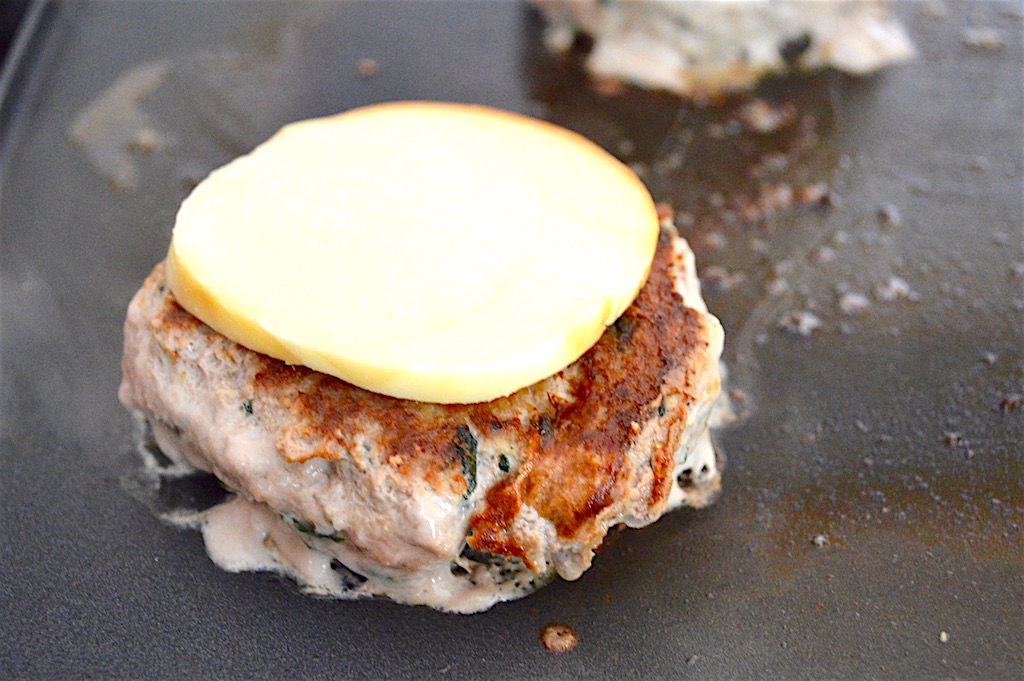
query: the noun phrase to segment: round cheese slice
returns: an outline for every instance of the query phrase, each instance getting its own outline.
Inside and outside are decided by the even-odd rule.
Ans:
[[[214,329],[250,349],[338,377],[366,389],[392,396],[439,403],[481,402],[509,394],[557,372],[579,358],[631,303],[648,275],[658,235],[658,218],[649,192],[628,168],[581,136],[548,123],[479,106],[432,103],[393,103],[357,109],[339,115],[288,125],[257,149],[217,170],[195,188],[179,209],[168,259],[168,279],[178,303]]]

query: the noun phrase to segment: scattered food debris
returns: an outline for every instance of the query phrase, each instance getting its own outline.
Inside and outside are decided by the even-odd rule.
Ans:
[[[715,231],[709,233],[704,236],[703,241],[708,249],[715,251],[723,249],[727,244],[727,238],[719,231]]]
[[[826,265],[831,263],[836,259],[837,255],[836,251],[830,247],[826,246],[821,246],[816,252],[814,258],[815,262],[819,265]]]
[[[870,302],[868,298],[861,294],[853,292],[846,292],[839,297],[839,308],[842,313],[846,315],[859,315],[866,311],[870,306]]]
[[[892,302],[898,299],[906,299],[913,302],[920,300],[920,295],[911,289],[908,283],[900,277],[893,276],[883,283],[879,284],[875,287],[876,296],[881,300],[888,302]]]
[[[778,326],[785,331],[792,334],[807,337],[811,335],[814,331],[820,328],[822,324],[820,319],[811,312],[803,310],[796,310],[785,314],[778,320]]]
[[[838,198],[828,187],[824,182],[819,182],[814,184],[805,185],[797,189],[795,199],[797,204],[802,205],[815,205],[826,208],[835,207],[838,203]]]
[[[993,51],[1001,49],[1004,45],[1000,32],[996,29],[991,27],[968,27],[963,34],[962,41],[965,46],[976,49]]]
[[[718,265],[712,265],[703,269],[701,276],[702,283],[710,289],[716,291],[727,292],[745,280],[745,275],[741,272],[735,273],[731,273],[723,267]]]
[[[737,196],[734,201],[738,217],[746,223],[755,223],[769,219],[777,214],[790,208],[794,205],[795,192],[790,184],[783,183],[766,183],[761,185],[756,196]],[[722,203],[715,204],[714,197],[722,198],[720,193],[712,194],[711,205],[716,208],[721,207]]]
[[[710,138],[715,139],[723,139],[725,136],[725,127],[720,123],[712,122],[705,125],[705,135]]]
[[[978,172],[983,172],[988,170],[992,167],[992,163],[986,156],[976,155],[971,159],[970,166],[971,169]]]
[[[757,99],[742,107],[739,113],[741,120],[753,131],[762,134],[768,134],[792,123],[796,116],[796,108],[791,104],[774,105],[762,99]]]
[[[878,217],[883,227],[890,228],[897,228],[901,226],[901,218],[897,207],[890,203],[886,203],[878,208]]]
[[[166,149],[169,143],[154,129],[150,127],[143,127],[138,130],[133,138],[127,143],[126,148],[144,155],[146,155]]]
[[[1015,412],[1024,402],[1024,396],[1017,394],[1007,396],[1001,401],[999,407],[999,411],[1003,413],[1008,413]]]
[[[733,388],[729,393],[730,403],[729,408],[732,414],[726,414],[718,418],[721,423],[731,423],[746,420],[751,414],[753,409],[753,405],[750,398],[747,393],[737,388]]]
[[[683,165],[686,156],[680,151],[673,151],[657,161],[656,165],[660,173],[665,173],[674,171],[680,169]]]
[[[557,624],[552,624],[545,627],[541,633],[541,640],[547,650],[557,653],[562,653],[570,651],[578,644],[578,636],[574,630],[567,625]]]
[[[813,537],[812,542],[816,547],[822,547],[830,545],[831,542],[827,536],[823,534],[819,534]]]
[[[941,631],[939,635],[939,641],[942,643],[946,643],[949,639],[948,633],[945,631]]]
[[[766,155],[762,160],[758,168],[760,174],[781,172],[787,168],[789,164],[789,158],[786,154],[778,152],[773,152]]]
[[[774,296],[779,296],[790,290],[790,286],[788,280],[781,277],[776,277],[767,284],[766,290],[769,295]]]
[[[357,70],[360,77],[367,79],[378,75],[379,71],[379,66],[377,62],[370,58],[360,58],[357,63]]]
[[[946,433],[944,438],[947,445],[954,447],[959,448],[964,450],[968,459],[974,459],[975,453],[968,440],[962,436],[960,432],[952,431]]]

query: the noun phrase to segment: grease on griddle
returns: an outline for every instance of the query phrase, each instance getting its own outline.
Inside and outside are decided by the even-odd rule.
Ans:
[[[68,131],[68,135],[73,144],[81,150],[96,170],[118,190],[133,190],[138,186],[139,172],[135,157],[161,150],[169,144],[169,140],[155,129],[149,117],[140,107],[142,100],[158,88],[169,72],[170,64],[165,60],[142,64],[124,73],[102,92],[76,117]]]

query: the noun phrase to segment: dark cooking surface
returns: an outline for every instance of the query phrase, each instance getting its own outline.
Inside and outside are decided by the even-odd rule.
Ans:
[[[900,5],[922,58],[875,78],[857,81],[831,75],[769,83],[760,96],[796,107],[795,120],[770,137],[737,125],[740,101],[715,112],[631,89],[615,97],[594,92],[574,65],[543,55],[535,19],[520,5],[302,4],[56,3],[46,9],[10,78],[0,117],[0,675],[5,678],[65,676],[346,677],[412,676],[967,677],[1019,677],[1024,666],[1024,446],[1024,407],[1013,402],[1024,390],[1024,266],[1021,5],[949,5],[948,17],[931,16],[932,3]],[[163,526],[119,481],[133,462],[132,421],[116,401],[122,318],[128,299],[166,248],[175,210],[193,179],[265,138],[286,121],[401,97],[474,101],[541,115],[582,132],[637,166],[658,200],[670,202],[704,273],[708,302],[726,326],[731,386],[744,392],[752,415],[717,438],[729,458],[723,494],[713,508],[671,515],[649,529],[615,534],[585,576],[471,618],[380,602],[328,602],[304,597],[262,575],[221,573],[206,557],[199,534]],[[69,140],[71,122],[122,73],[164,59],[164,77],[138,104],[170,146],[148,155],[132,152],[138,188],[116,190]],[[551,621],[572,624],[581,640],[574,652],[556,657],[538,643],[539,630]],[[831,206],[786,206],[786,192],[822,182],[833,192]],[[778,319],[798,309],[816,314],[823,326],[806,339],[777,328]],[[1002,49],[969,49],[961,39],[971,23],[998,28]],[[863,315],[842,315],[836,301],[846,287],[871,301]],[[912,297],[885,302],[877,290],[895,276],[907,282]],[[380,73],[361,79],[355,64],[374,57]],[[775,214],[742,209],[758,194]],[[877,212],[888,203],[899,212],[887,223]]]
[[[0,13],[0,63],[2,63],[5,56],[10,47],[22,19],[28,6],[28,0],[9,0],[5,3],[4,12]]]

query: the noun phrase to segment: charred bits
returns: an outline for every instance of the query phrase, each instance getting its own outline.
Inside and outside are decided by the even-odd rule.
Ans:
[[[619,347],[621,348],[628,344],[633,334],[635,328],[632,320],[626,316],[622,316],[617,319],[612,326],[612,331],[615,335],[618,341]]]
[[[462,468],[462,472],[467,488],[465,495],[466,499],[473,493],[476,487],[477,465],[477,440],[467,426],[463,425],[457,428],[453,445],[460,458]]]
[[[784,61],[789,66],[793,66],[802,55],[810,48],[812,40],[811,35],[806,32],[798,36],[787,40],[780,45],[778,49],[780,55]]]

